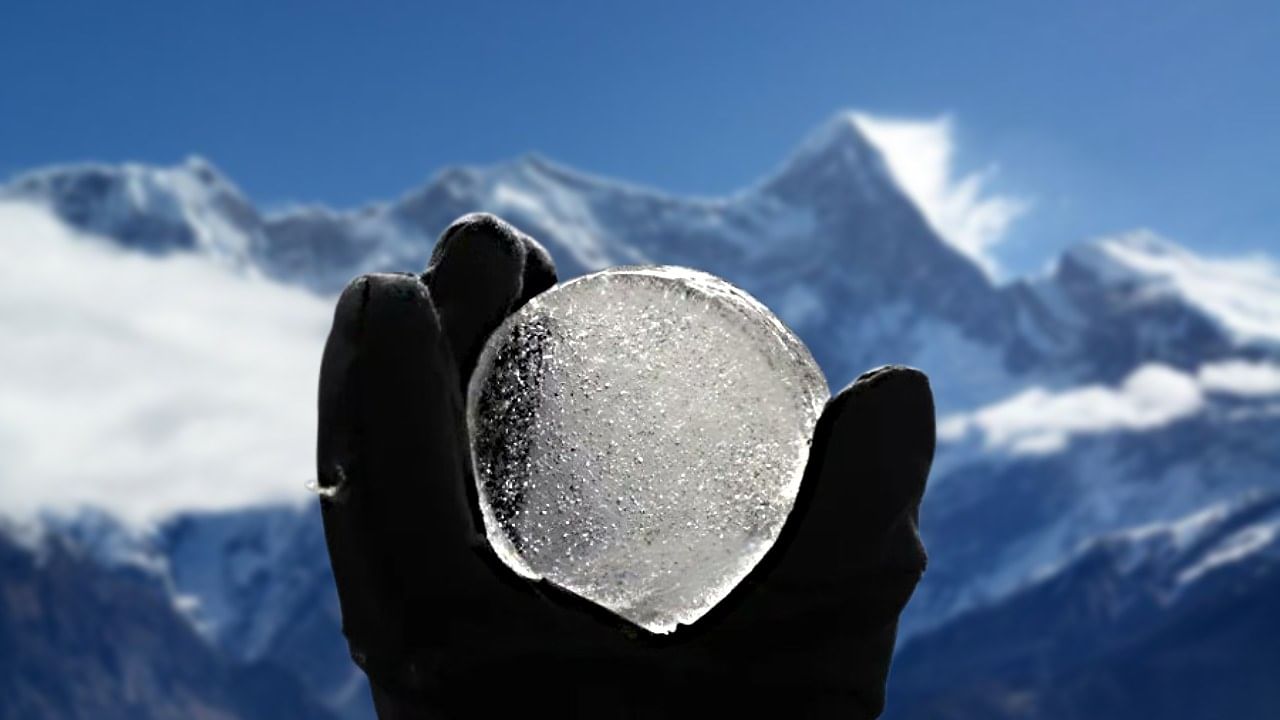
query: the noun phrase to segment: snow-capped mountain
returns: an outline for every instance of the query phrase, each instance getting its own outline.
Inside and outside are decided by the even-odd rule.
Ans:
[[[1080,245],[1067,251],[1046,276],[1013,282],[1005,291],[1012,296],[1024,322],[1052,362],[1077,368],[1076,380],[1117,380],[1144,362],[1158,361],[1182,368],[1192,368],[1208,360],[1236,356],[1276,356],[1280,349],[1280,274],[1271,262],[1257,257],[1251,261],[1215,261],[1202,258],[1148,231],[1135,232]]]
[[[267,658],[248,660],[234,657],[198,633],[174,600],[179,598],[165,582],[162,556],[149,551],[135,531],[112,526],[108,518],[90,515],[0,531],[0,684],[0,717],[39,720],[165,718],[243,718],[317,720],[336,717],[323,702],[324,696],[306,685],[307,674]]]
[[[618,263],[671,263],[710,269],[748,290],[774,309],[806,340],[836,388],[878,363],[903,362],[930,369],[943,411],[994,400],[1029,383],[1057,385],[1118,379],[1142,362],[1160,361],[1184,368],[1258,344],[1274,352],[1280,340],[1275,300],[1280,297],[1280,274],[1243,265],[1205,261],[1145,232],[1087,245],[1067,253],[1048,276],[997,287],[973,263],[942,240],[896,183],[852,115],[840,114],[813,133],[774,174],[730,196],[710,199],[685,198],[577,172],[533,155],[489,167],[450,168],[393,202],[343,212],[315,206],[264,216],[208,162],[197,158],[173,168],[65,166],[29,172],[0,187],[0,199],[20,199],[45,205],[71,226],[150,252],[194,250],[330,295],[360,272],[413,269],[423,265],[438,234],[453,218],[477,210],[496,212],[545,242],[565,278]]]
[[[1236,542],[1184,518],[1213,506],[1237,521],[1280,483],[1280,272],[1266,259],[1227,261],[1202,258],[1148,232],[1101,239],[1067,251],[1046,274],[998,285],[938,235],[901,189],[852,116],[840,115],[816,131],[770,176],[724,198],[685,198],[581,173],[533,155],[489,167],[448,168],[394,201],[349,211],[310,206],[264,215],[206,160],[191,160],[177,167],[69,166],[32,171],[0,187],[0,201],[39,209],[78,233],[71,242],[103,242],[154,258],[202,258],[225,271],[330,297],[358,272],[419,269],[441,230],[458,215],[479,210],[498,213],[545,243],[565,277],[622,263],[671,263],[704,268],[735,282],[776,310],[807,342],[836,388],[878,363],[906,362],[927,371],[938,399],[941,446],[921,518],[931,565],[902,625],[911,648],[934,648],[992,626],[996,612],[1052,615],[1054,605],[1091,607],[1100,583],[1126,597],[1152,587],[1147,557],[1177,556],[1176,603],[1142,605],[1154,617],[1195,597],[1218,598],[1230,568],[1247,568],[1269,555],[1225,550],[1260,543],[1265,529]],[[0,534],[64,538],[101,572],[142,574],[171,597],[174,613],[226,663],[267,665],[289,676],[317,705],[348,719],[369,716],[363,681],[346,658],[320,529],[314,511],[257,507],[223,512],[181,513],[144,532],[96,513],[42,518],[38,532],[13,529]],[[929,653],[907,650],[897,666],[922,696],[952,697],[919,677]],[[1160,642],[1229,641],[1210,626],[1172,620]],[[1129,557],[1123,573],[1090,575],[1100,555]],[[1218,540],[1177,545],[1170,529],[1202,528]],[[989,663],[1013,662],[1021,646],[995,644]],[[1091,619],[1075,631],[1118,632]],[[1276,585],[1260,583],[1245,590],[1272,595]],[[1275,656],[1258,656],[1268,670],[1280,672]],[[26,540],[27,553],[39,559],[41,544]],[[1053,678],[1075,670],[1049,663]],[[1013,694],[981,700],[1017,703]]]
[[[1139,717],[1230,718],[1271,718],[1280,704],[1280,691],[1275,680],[1280,661],[1280,616],[1274,612],[1280,600],[1280,493],[1258,491],[1231,502],[1218,503],[1175,521],[1136,527],[1088,540],[1042,579],[903,646],[895,660],[886,718],[1020,718],[1088,718],[1103,720]]]
[[[707,268],[741,286],[772,307],[805,339],[835,386],[842,386],[866,368],[893,361],[943,368],[933,358],[942,355],[963,372],[963,381],[939,383],[943,405],[996,397],[1006,385],[1006,375],[1028,367],[1038,353],[1017,329],[1015,309],[975,266],[941,239],[893,180],[876,150],[865,140],[851,116],[840,115],[814,133],[772,176],[726,198],[690,199],[585,175],[533,155],[487,168],[450,168],[396,201],[345,212],[306,207],[262,219],[238,191],[203,160],[164,170],[138,167],[61,167],[21,175],[0,190],[0,198],[18,198],[43,204],[72,226],[155,252],[197,249],[234,262],[243,260],[271,277],[333,294],[358,272],[421,268],[441,230],[457,216],[480,209],[497,213],[546,243],[564,277],[616,264],[665,263]]]
[[[1194,377],[1165,366],[1144,366],[1117,390],[1099,386],[1054,394],[1031,390],[1001,404],[942,420],[940,435],[952,441],[942,446],[921,521],[930,555],[930,571],[904,617],[904,632],[910,636],[937,626],[969,608],[983,606],[1039,578],[1089,539],[1138,525],[1167,522],[1210,505],[1239,498],[1260,488],[1280,491],[1280,374],[1267,383],[1222,385],[1218,365],[1208,365]],[[1256,365],[1234,365],[1232,378],[1245,378]]]
[[[48,205],[61,219],[77,229],[112,238],[122,246],[152,253],[192,250],[229,262],[243,265],[266,245],[261,221],[251,203],[206,160],[194,156],[178,167],[160,168],[131,164],[116,166],[87,165],[46,168],[21,175],[0,189],[0,198],[25,200]]]
[[[197,631],[219,649],[242,663],[262,663],[287,669],[318,703],[343,718],[363,718],[369,715],[367,680],[351,662],[341,628],[337,595],[330,572],[318,508],[310,505],[303,508],[271,506],[236,511],[181,514],[160,526],[150,549],[152,556],[163,558],[168,582]]]
[[[84,612],[83,624],[40,640],[41,627],[23,627],[15,652],[28,650],[27,643],[44,643],[41,672],[55,672],[60,653],[69,667],[64,683],[12,673],[14,694],[0,698],[0,717],[193,717],[207,711],[209,717],[373,718],[366,678],[351,661],[342,635],[337,597],[328,563],[318,507],[264,506],[224,512],[183,513],[154,527],[140,528],[93,509],[42,513],[39,517],[0,524],[0,587],[11,593],[0,604],[0,627],[29,623],[26,590],[52,612]],[[126,663],[150,663],[153,687],[138,692],[137,708],[118,697],[119,708],[100,707],[93,702],[108,702],[127,682],[109,656],[80,658],[79,654],[130,642],[133,634],[146,635],[137,657],[126,655]],[[39,681],[79,693],[99,691],[99,699],[67,698],[68,705],[31,709],[40,688],[25,684]],[[9,657],[0,647],[0,668],[27,668],[31,658]],[[243,695],[235,690],[248,672],[260,674],[262,679],[246,685]],[[80,604],[94,609],[63,609],[78,594],[92,599]],[[187,676],[188,667],[208,667],[208,680]],[[272,700],[272,683],[280,683],[277,700]],[[176,663],[176,673],[165,675],[170,663]],[[188,703],[207,703],[198,709]]]

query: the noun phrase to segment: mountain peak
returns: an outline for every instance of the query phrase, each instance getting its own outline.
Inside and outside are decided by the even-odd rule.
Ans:
[[[1180,255],[1190,255],[1186,250],[1170,240],[1147,228],[1140,228],[1120,235],[1107,237],[1096,241],[1098,245],[1151,255],[1171,256]]]
[[[797,150],[795,156],[818,154],[842,153],[848,159],[860,162],[874,162],[878,153],[861,128],[857,113],[853,111],[842,111],[829,118],[805,138]]]
[[[766,189],[785,198],[838,207],[847,206],[851,199],[877,204],[888,198],[910,203],[896,185],[880,152],[869,140],[859,125],[857,113],[846,111],[833,116],[806,137],[773,177],[764,184]]]
[[[1084,271],[1102,285],[1111,287],[1191,275],[1200,272],[1215,273],[1217,263],[1202,258],[1151,230],[1142,228],[1124,233],[1096,239],[1068,249],[1061,260],[1075,271]]]
[[[136,163],[113,165],[90,163],[60,165],[23,173],[0,187],[0,197],[43,205],[68,224],[80,230],[112,238],[124,246],[155,253],[183,250],[203,249],[216,256],[243,261],[260,223],[255,210],[235,185],[205,159],[193,155],[175,166],[155,166]]]
[[[1061,258],[1059,272],[1066,270],[1070,272],[1082,271],[1103,285],[1112,286],[1133,282],[1144,276],[1131,261],[1133,255],[1145,255],[1151,250],[1164,250],[1166,243],[1149,230],[1141,229],[1126,234],[1102,238],[1079,244],[1068,249]]]
[[[239,192],[227,176],[216,165],[206,158],[197,154],[193,154],[186,157],[181,164],[172,168],[170,172],[186,172],[208,186],[230,191],[239,194]]]
[[[1280,267],[1266,257],[1220,258],[1203,257],[1149,230],[1142,229],[1119,235],[1100,239],[1072,248],[1062,257],[1055,275],[1060,283],[1081,285],[1090,295],[1096,290],[1122,293],[1129,305],[1172,299],[1196,310],[1217,325],[1237,342],[1250,343],[1261,342],[1274,347],[1280,342]]]
[[[1063,259],[1087,270],[1101,281],[1110,284],[1126,282],[1159,273],[1159,269],[1174,265],[1194,264],[1199,260],[1194,254],[1149,229],[1142,228],[1125,233],[1101,238],[1073,247],[1067,251]]]

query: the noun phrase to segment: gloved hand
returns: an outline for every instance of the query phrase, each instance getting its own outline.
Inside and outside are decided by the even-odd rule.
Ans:
[[[830,400],[815,430],[810,459],[795,506],[775,546],[733,593],[699,621],[668,636],[655,636],[552,585],[521,579],[498,560],[487,544],[476,499],[464,413],[465,386],[486,338],[506,316],[556,281],[552,261],[536,242],[491,215],[471,215],[456,221],[441,237],[425,273],[368,275],[352,281],[340,298],[323,359],[319,397],[318,472],[327,542],[352,657],[368,673],[380,718],[517,716],[510,713],[551,713],[557,717],[641,717],[763,715],[871,718],[880,715],[899,615],[925,569],[926,556],[917,532],[918,510],[934,449],[934,410],[927,378],[913,368],[887,367],[868,372]]]

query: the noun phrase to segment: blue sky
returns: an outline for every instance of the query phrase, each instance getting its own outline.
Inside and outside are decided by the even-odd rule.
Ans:
[[[1009,273],[1035,269],[1066,243],[1143,225],[1213,255],[1280,249],[1280,3],[1173,3],[762,3],[740,2],[616,4],[592,3],[14,3],[0,10],[0,174],[39,165],[80,160],[175,162],[192,152],[206,155],[265,207],[312,201],[346,207],[404,192],[445,164],[491,162],[533,150],[583,169],[683,193],[716,194],[739,188],[772,169],[807,132],[840,109],[853,108],[880,118],[950,121],[943,128],[953,182],[979,179],[984,197],[1025,207],[988,250]]]

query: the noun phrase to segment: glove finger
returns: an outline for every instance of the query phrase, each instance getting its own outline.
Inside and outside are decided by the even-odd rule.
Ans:
[[[805,587],[805,597],[836,597],[836,606],[813,605],[831,612],[826,627],[829,641],[821,653],[829,659],[814,670],[819,683],[831,687],[843,687],[869,717],[879,716],[885,704],[885,688],[897,633],[898,618],[924,572],[927,558],[918,530],[919,510],[935,448],[934,404],[927,377],[915,369],[890,366],[866,373],[830,402],[816,430],[807,478],[809,497],[802,498],[804,515],[777,580],[786,587]]]
[[[814,697],[829,697],[867,717],[877,716],[883,706],[885,681],[895,640],[897,618],[922,574],[926,559],[917,531],[918,511],[934,449],[934,408],[927,378],[917,370],[889,366],[863,375],[829,402],[815,430],[809,463],[796,504],[773,550],[734,593],[703,621],[712,620],[701,637],[726,666],[743,657],[753,658],[740,671],[755,684],[797,688]]]
[[[326,539],[340,599],[344,628],[354,657],[376,682],[394,685],[413,675],[406,660],[432,637],[468,596],[479,594],[484,570],[475,548],[479,542],[465,493],[467,459],[460,398],[452,358],[428,291],[417,276],[403,275],[369,275],[352,281],[339,300],[321,367],[317,461]]]
[[[927,378],[917,370],[888,366],[865,374],[829,401],[815,429],[808,466],[795,505],[773,549],[730,598],[713,612],[734,625],[803,614],[842,603],[859,577],[895,566],[917,580],[926,560],[916,529],[918,510],[934,449],[934,410]]]
[[[443,233],[434,250],[423,279],[428,286],[448,338],[464,392],[480,352],[488,337],[505,318],[534,296],[555,284],[556,276],[554,265],[548,253],[539,243],[502,220],[490,214],[477,213],[460,217]]]
[[[915,532],[919,509],[935,447],[935,421],[933,400],[927,377],[916,369],[890,365],[864,374],[829,402],[816,429],[806,476],[795,512],[799,515],[780,580],[808,584],[824,577],[839,583],[853,574],[878,571],[886,565],[918,573],[923,571],[925,557]],[[899,546],[904,538],[910,547]]]

